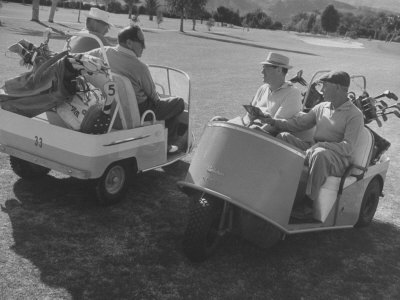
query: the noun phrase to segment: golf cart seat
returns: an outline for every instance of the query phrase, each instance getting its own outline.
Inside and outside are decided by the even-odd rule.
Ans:
[[[363,126],[358,142],[354,151],[354,161],[346,170],[342,177],[329,176],[323,186],[321,187],[318,198],[314,204],[314,219],[324,222],[335,203],[337,198],[345,188],[357,181],[362,179],[371,159],[372,151],[373,151],[374,139],[373,135],[369,129]]]
[[[117,85],[118,89],[118,94],[120,102],[120,107],[113,128],[117,129],[121,129],[123,128],[120,116],[122,114],[125,119],[126,123],[126,129],[131,129],[137,127],[141,125],[140,119],[140,115],[137,101],[135,92],[129,79],[124,76],[117,74],[113,73],[113,78]]]

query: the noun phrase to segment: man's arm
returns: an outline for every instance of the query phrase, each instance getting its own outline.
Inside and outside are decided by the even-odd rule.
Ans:
[[[298,114],[293,117],[289,119],[266,118],[261,121],[271,125],[277,129],[281,131],[297,132],[309,129],[316,125],[316,113],[314,109],[306,113]]]
[[[160,98],[157,92],[156,91],[156,87],[151,75],[150,71],[147,65],[144,64],[143,71],[140,80],[141,86],[148,99],[152,101],[158,101]]]

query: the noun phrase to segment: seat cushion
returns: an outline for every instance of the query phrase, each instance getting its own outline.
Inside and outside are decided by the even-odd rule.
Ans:
[[[337,197],[337,193],[339,189],[341,178],[339,177],[329,176],[324,184],[321,188],[319,194],[318,198],[314,204],[314,218],[322,222],[324,222],[329,214],[335,202]],[[369,163],[373,146],[373,137],[371,132],[365,127],[363,127],[356,146],[354,150],[353,159],[353,163],[362,167],[367,167]],[[353,176],[348,176],[344,182],[343,189],[347,187],[357,181],[357,178]],[[363,171],[357,168],[353,168],[350,174],[353,175],[360,175]]]

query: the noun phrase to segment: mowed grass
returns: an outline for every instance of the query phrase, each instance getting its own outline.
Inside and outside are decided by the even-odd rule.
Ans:
[[[381,128],[371,125],[393,144],[387,154],[392,158],[384,189],[385,197],[381,199],[374,222],[367,228],[305,234],[290,236],[267,252],[234,237],[228,238],[209,261],[198,265],[190,263],[181,252],[181,241],[188,214],[188,198],[177,189],[176,182],[184,177],[190,157],[173,173],[157,170],[142,174],[133,181],[126,198],[114,207],[102,208],[89,196],[84,182],[53,172],[46,178],[31,182],[19,179],[10,169],[7,155],[0,155],[1,172],[0,181],[0,299],[302,299],[399,299],[400,264],[398,258],[400,251],[400,215],[398,175],[400,142],[398,131],[400,120],[392,118]],[[344,69],[353,74],[366,74],[368,90],[373,95],[388,89],[400,95],[399,45],[363,40],[364,49],[331,48],[306,44],[294,33],[257,30],[246,31],[216,27],[209,33],[204,25],[198,25],[196,33],[192,31],[190,20],[185,23],[186,34],[178,33],[178,21],[166,19],[159,30],[154,22],[149,22],[146,16],[141,16],[146,38],[146,48],[143,59],[146,63],[167,65],[187,71],[192,81],[192,119],[195,138],[200,138],[202,130],[208,119],[215,115],[233,117],[243,112],[241,105],[250,101],[261,81],[259,62],[265,58],[268,50],[275,50],[289,56],[294,67],[290,72],[289,77],[302,68],[308,81],[317,69]],[[77,24],[77,11],[58,9],[54,24],[29,22],[32,7],[13,4],[3,4],[0,17],[4,26],[0,28],[0,54],[5,53],[8,46],[23,38],[38,44],[45,26],[51,26],[58,32],[49,44],[52,49],[58,51],[63,47],[62,33],[68,30],[81,28],[83,24]],[[0,82],[27,70],[18,66],[18,60],[1,56]],[[119,28],[128,24],[126,15],[112,15],[111,19],[116,26],[109,34],[114,39]],[[48,7],[40,10],[41,20],[48,18]]]

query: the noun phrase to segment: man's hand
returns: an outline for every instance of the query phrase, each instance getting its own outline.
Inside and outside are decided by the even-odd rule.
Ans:
[[[260,114],[257,118],[263,123],[270,124],[268,125],[273,125],[274,121],[275,121],[271,116],[269,113],[265,112],[263,112],[261,116]]]
[[[324,142],[318,142],[316,143],[312,146],[306,150],[306,159],[310,159],[311,156],[316,148],[320,147],[322,148],[326,148],[323,146]]]

